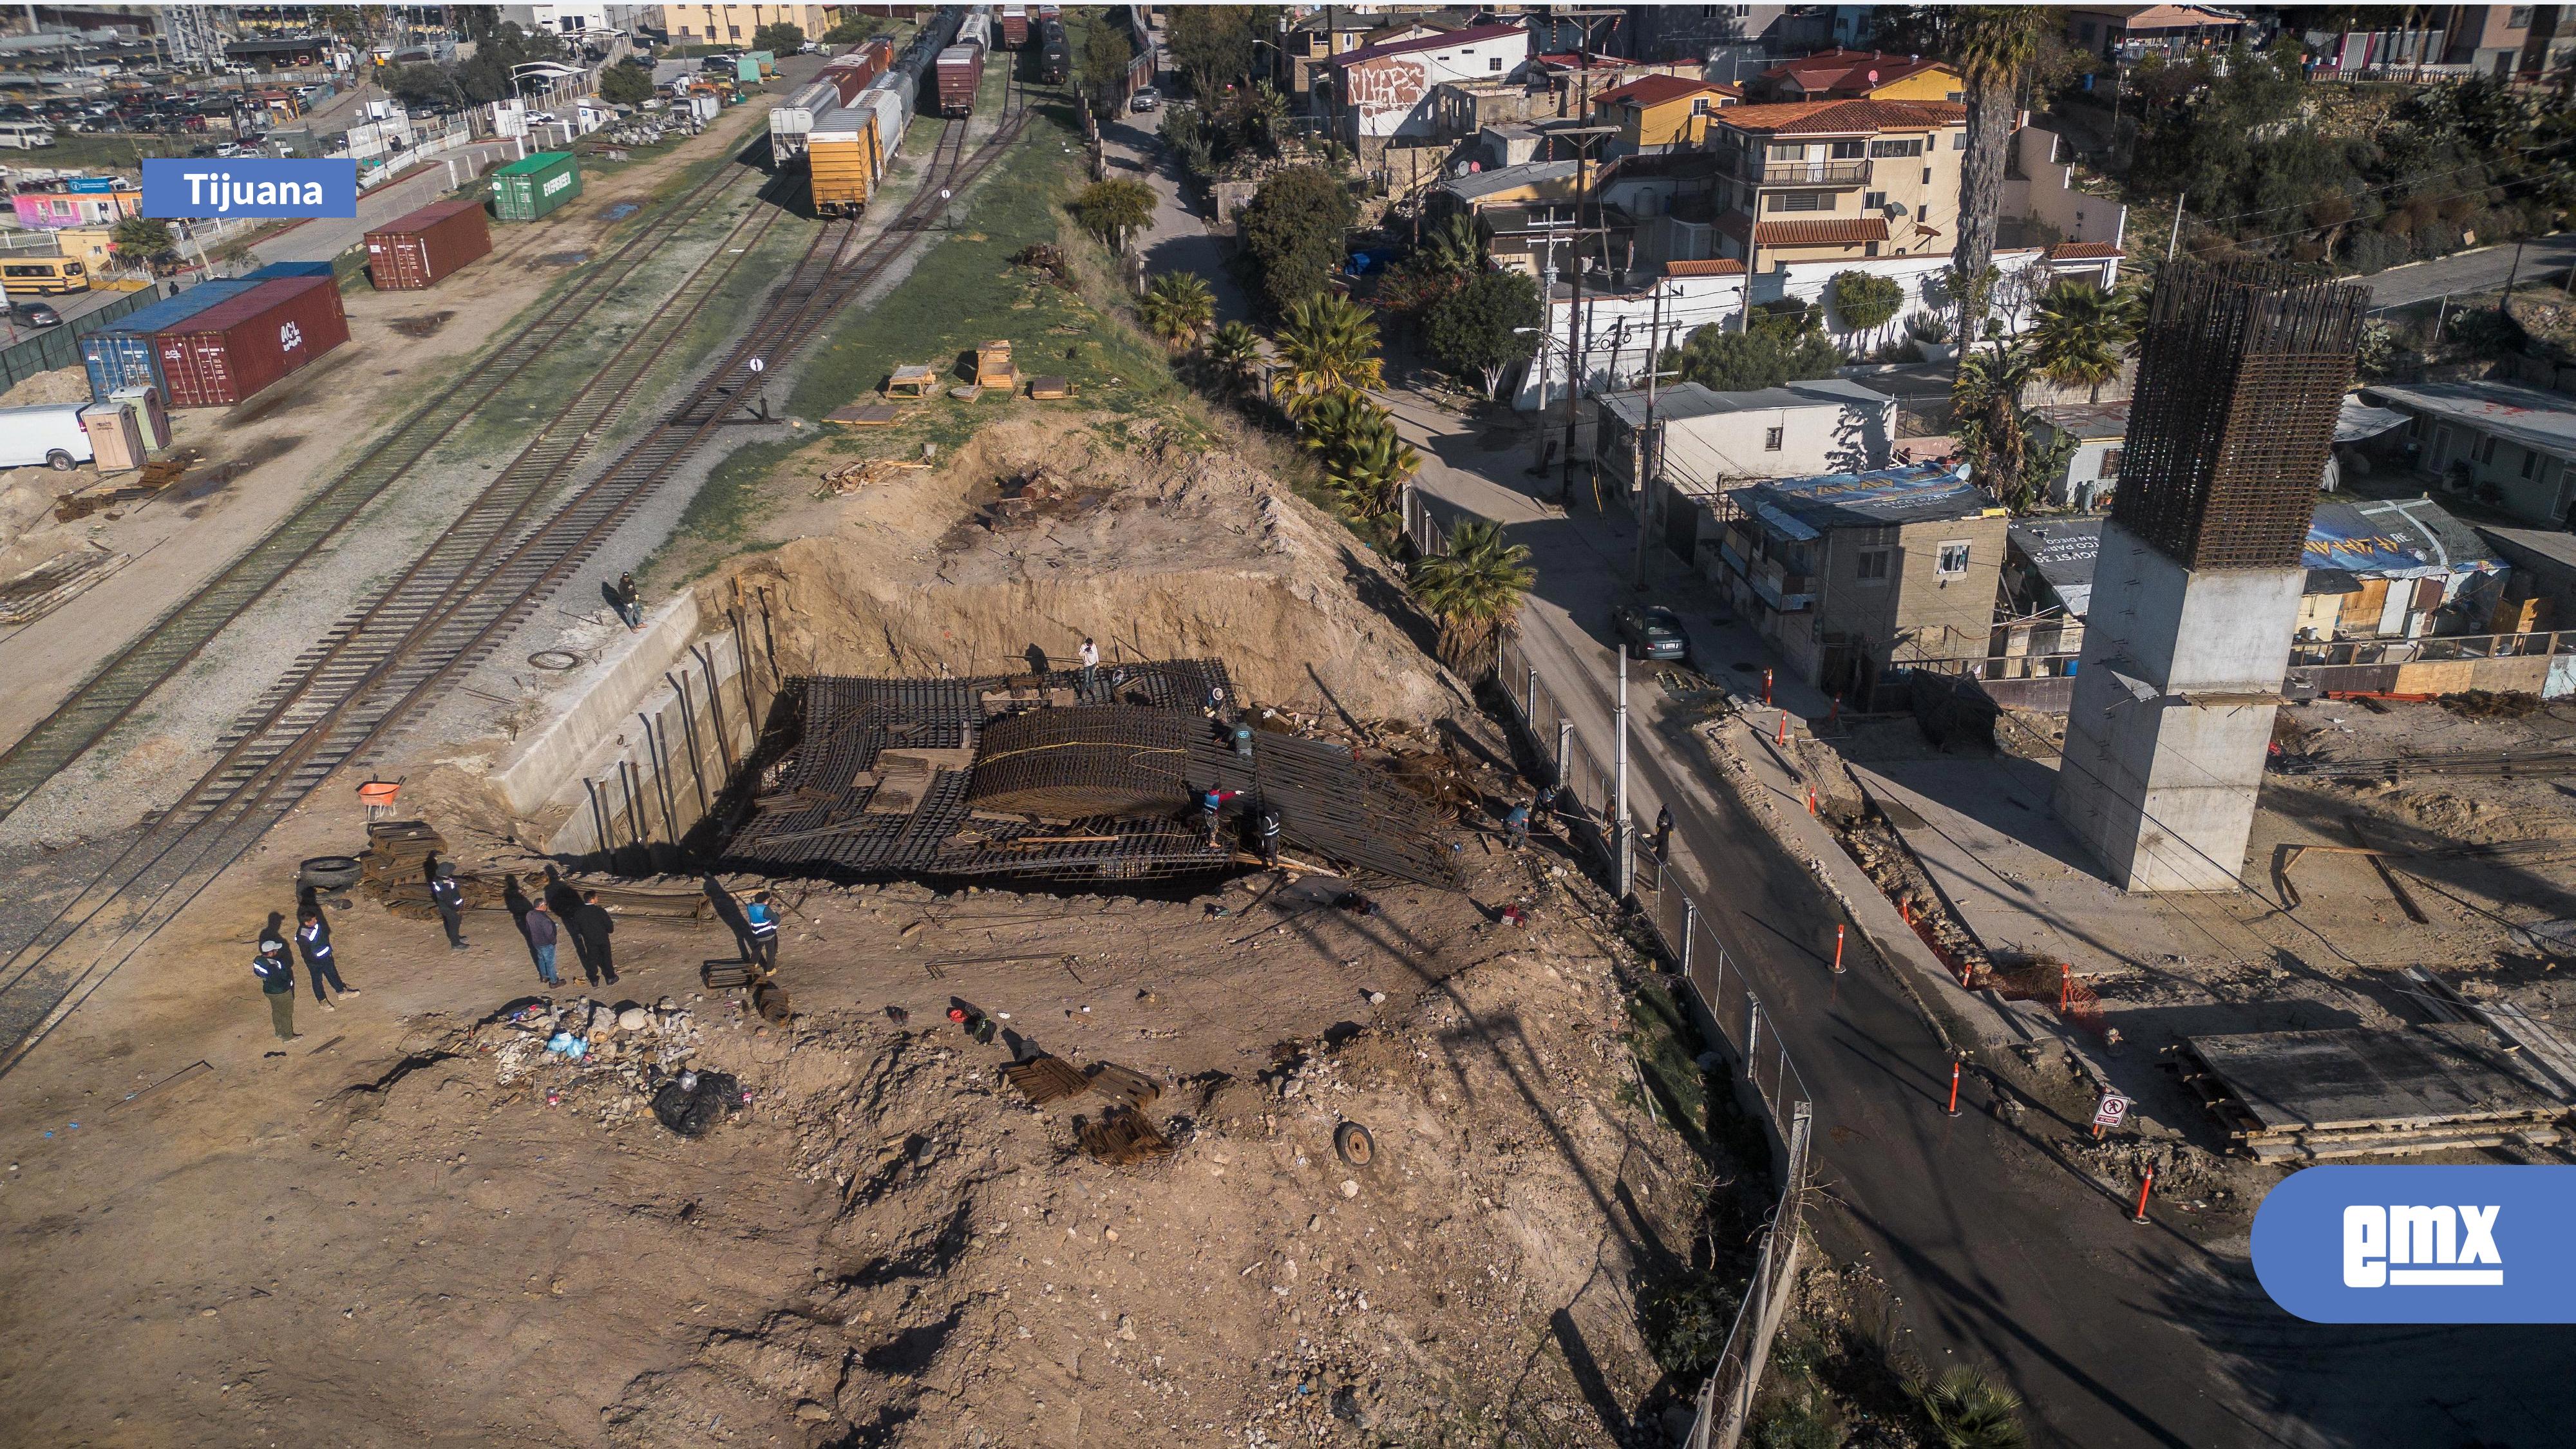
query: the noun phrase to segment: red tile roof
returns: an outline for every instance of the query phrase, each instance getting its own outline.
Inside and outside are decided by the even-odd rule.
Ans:
[[[2096,242],[2065,242],[2052,247],[2047,254],[2051,260],[2104,259],[2125,257],[2126,252],[2115,244]]]
[[[1740,97],[1740,88],[1727,84],[1667,75],[1649,75],[1597,95],[1595,105],[1604,107],[1624,102],[1633,102],[1641,108],[1655,106],[1701,94]]]
[[[1950,102],[1843,100],[1780,103],[1727,108],[1721,116],[1721,123],[1735,130],[1783,135],[1864,135],[1888,131],[1937,129],[1965,124],[1965,105]]]
[[[1526,32],[1518,25],[1485,25],[1416,39],[1391,41],[1347,51],[1330,59],[1332,66],[1346,67],[1392,55],[1470,45]]]
[[[1665,264],[1665,275],[1676,277],[1742,275],[1745,269],[1743,261],[1733,259],[1674,260]]]
[[[1807,92],[1860,91],[1874,85],[1886,85],[1930,71],[1947,68],[1941,61],[1920,57],[1839,48],[1782,64],[1762,73],[1765,81],[1786,81]]]
[[[1881,217],[1804,221],[1764,221],[1756,227],[1754,239],[1757,245],[1813,245],[1852,244],[1887,240],[1889,233],[1887,221]]]

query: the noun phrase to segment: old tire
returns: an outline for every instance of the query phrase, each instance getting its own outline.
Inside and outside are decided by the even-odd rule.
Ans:
[[[356,858],[344,855],[330,855],[305,859],[299,866],[299,881],[318,890],[340,890],[356,884],[361,877],[362,865]]]
[[[1343,1122],[1335,1132],[1334,1143],[1337,1154],[1348,1164],[1354,1167],[1367,1167],[1374,1158],[1373,1138],[1366,1128],[1355,1122]]]
[[[76,465],[76,461],[67,451],[56,449],[48,452],[46,456],[47,466],[56,471],[71,471]]]

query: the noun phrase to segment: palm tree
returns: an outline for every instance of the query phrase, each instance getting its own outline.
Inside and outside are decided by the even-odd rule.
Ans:
[[[1417,256],[1429,270],[1440,275],[1470,276],[1483,270],[1486,253],[1484,241],[1475,218],[1464,213],[1453,213],[1424,233]]]
[[[1249,386],[1256,376],[1262,361],[1259,335],[1247,322],[1228,321],[1216,330],[1206,349],[1208,358],[1216,367],[1227,389],[1233,391]]]
[[[2030,351],[1996,342],[1981,350],[1963,352],[1953,390],[1954,430],[1979,479],[2005,506],[2018,512],[2029,507],[2035,496],[2035,466],[2044,460],[2033,434],[2035,419],[2021,407],[2020,396],[2033,374]]]
[[[1919,1402],[1943,1449],[2021,1449],[2028,1441],[2017,1416],[2022,1404],[2016,1395],[1994,1383],[1976,1369],[1964,1365],[1950,1369],[1937,1382],[1918,1390]]]
[[[1148,329],[1168,345],[1182,347],[1196,344],[1213,322],[1215,299],[1207,282],[1195,273],[1171,272],[1157,275],[1138,307]]]
[[[1536,575],[1526,564],[1531,552],[1525,546],[1504,543],[1500,523],[1464,518],[1450,536],[1448,552],[1421,559],[1411,570],[1411,585],[1418,603],[1439,623],[1439,656],[1453,668],[1473,678],[1491,667],[1502,633],[1513,621]]]
[[[2092,402],[2098,403],[2103,386],[2118,376],[2124,354],[2137,335],[2139,306],[2134,290],[2109,292],[2079,279],[2067,278],[2055,282],[2040,296],[2029,341],[2032,364],[2038,374],[2061,386],[2087,386]]]
[[[1966,81],[1965,148],[1961,163],[1961,197],[1954,265],[1961,278],[1974,279],[1984,276],[1995,247],[2006,161],[2021,80],[2037,57],[2043,28],[2055,12],[2023,6],[1972,6],[1955,11],[1950,27],[1950,59]],[[1985,302],[1982,286],[1970,285],[1960,297],[1962,339],[1973,342],[1980,334]]]
[[[1127,236],[1151,220],[1157,203],[1156,195],[1148,184],[1128,178],[1114,178],[1087,185],[1068,205],[1080,222],[1114,249],[1123,250]]]
[[[1343,389],[1317,395],[1307,401],[1298,422],[1301,445],[1308,451],[1329,458],[1353,438],[1381,427],[1392,428],[1385,411],[1356,390]]]
[[[1419,469],[1421,461],[1418,452],[1399,438],[1391,424],[1384,423],[1354,435],[1325,462],[1326,482],[1356,517],[1373,521],[1396,511],[1401,488]]]
[[[1382,383],[1382,360],[1376,355],[1379,342],[1375,319],[1365,307],[1332,293],[1313,293],[1291,304],[1277,339],[1282,368],[1272,379],[1272,389],[1292,418],[1300,417],[1316,400],[1336,392],[1374,388]]]

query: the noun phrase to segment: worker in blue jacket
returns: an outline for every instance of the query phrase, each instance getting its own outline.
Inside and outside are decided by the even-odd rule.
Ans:
[[[270,1005],[275,1033],[281,1042],[299,1039],[293,1024],[294,992],[294,965],[288,953],[286,941],[277,928],[283,916],[272,913],[268,927],[261,934],[251,969]]]
[[[326,1010],[336,1010],[336,1006],[323,990],[325,981],[343,996],[353,996],[361,993],[343,982],[337,970],[329,926],[318,909],[307,907],[300,911],[296,935],[297,948],[302,955],[316,999]]]

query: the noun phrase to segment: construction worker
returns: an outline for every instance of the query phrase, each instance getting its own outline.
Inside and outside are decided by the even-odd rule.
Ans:
[[[281,1042],[299,1039],[293,1025],[294,987],[294,965],[287,953],[285,938],[275,929],[280,917],[272,913],[269,927],[262,932],[251,968],[270,1006],[274,1031]]]
[[[361,993],[345,985],[336,969],[330,929],[318,910],[308,907],[300,911],[296,935],[297,948],[302,956],[317,1001],[327,1010],[336,1010],[336,1006],[324,992],[325,980],[343,996],[353,996]]]
[[[610,913],[599,904],[598,891],[582,892],[579,904],[567,921],[587,974],[595,968],[597,973],[587,977],[594,985],[604,977],[605,984],[614,985],[620,980],[614,966],[610,936],[615,928]]]
[[[1211,786],[1199,793],[1202,821],[1211,849],[1222,848],[1221,815],[1225,805],[1240,793]]]
[[[541,979],[549,988],[562,986],[555,962],[559,935],[557,923],[544,901],[540,899],[532,902],[522,922]]]
[[[1100,655],[1095,642],[1091,637],[1085,636],[1079,650],[1081,669],[1081,693],[1086,700],[1094,697]]]
[[[1260,852],[1264,864],[1274,868],[1278,865],[1281,818],[1278,807],[1265,801],[1256,815],[1256,828]]]
[[[436,872],[429,884],[430,899],[444,927],[452,950],[466,950],[468,944],[461,934],[462,891],[454,878],[454,865],[443,861],[436,868]]]
[[[613,590],[616,609],[631,630],[641,629],[640,587],[630,572],[621,574]]]
[[[1670,842],[1675,822],[1669,807],[1660,807],[1654,826],[1654,856],[1659,864],[1668,863]]]
[[[1504,821],[1508,849],[1518,851],[1527,844],[1530,829],[1531,809],[1528,805],[1515,804],[1506,814]]]
[[[760,891],[745,906],[744,911],[751,937],[752,959],[767,972],[776,971],[778,948],[778,929],[777,908],[769,891]]]

